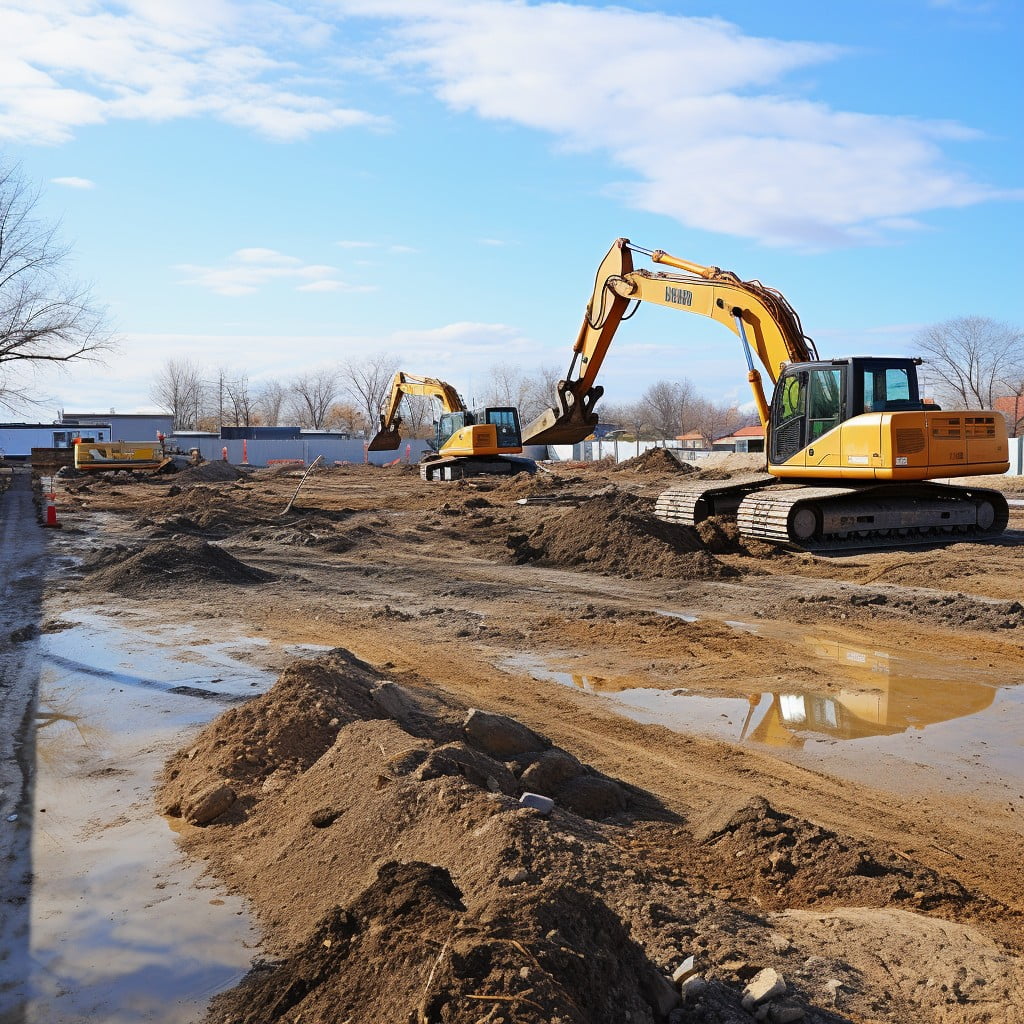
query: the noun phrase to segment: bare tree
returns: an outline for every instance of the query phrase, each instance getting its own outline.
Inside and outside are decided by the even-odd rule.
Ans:
[[[367,432],[367,423],[364,412],[350,402],[335,402],[330,408],[325,425],[332,429],[341,431],[355,437]]]
[[[193,430],[197,428],[203,415],[204,396],[205,388],[200,367],[189,359],[169,359],[158,372],[150,390],[150,396],[160,409],[164,410],[173,416],[174,430]]]
[[[928,373],[935,383],[936,397],[942,404],[952,408],[993,408],[996,398],[1009,393],[1008,381],[1024,379],[1024,332],[1010,325],[979,316],[965,316],[927,327],[916,336],[915,343],[927,357]]]
[[[34,401],[30,389],[18,371],[97,357],[113,347],[103,307],[96,305],[88,288],[69,279],[64,272],[71,249],[57,239],[57,225],[45,223],[34,216],[39,193],[27,184],[19,167],[0,167],[0,405],[10,408]]]
[[[247,374],[243,374],[226,382],[227,416],[231,426],[251,426],[255,418],[255,404],[250,389]]]
[[[405,395],[403,401],[403,415],[402,432],[404,436],[419,439],[430,438],[434,436],[433,425],[439,414],[439,406],[435,398],[428,396]]]
[[[607,427],[614,424],[632,439],[638,441],[649,435],[651,431],[646,406],[641,402],[611,404],[604,407],[601,416],[601,421]]]
[[[556,402],[556,384],[561,379],[563,371],[555,367],[542,365],[526,378],[526,386],[521,401],[520,410],[521,418],[524,424],[528,423],[547,409],[553,407]]]
[[[721,404],[705,399],[698,399],[694,404],[694,421],[692,429],[697,429],[711,444],[717,439],[730,434],[749,422],[750,416],[742,412],[734,405]]]
[[[209,385],[208,394],[210,405],[205,411],[208,417],[215,421],[218,432],[225,424],[225,409],[229,384],[229,372],[225,366],[219,366],[215,376]]]
[[[510,364],[496,364],[490,367],[484,387],[481,404],[489,406],[512,406],[520,410],[530,389],[530,384],[522,370]]]
[[[278,426],[287,394],[287,387],[278,380],[264,382],[259,388],[254,399],[254,412],[265,426]]]
[[[365,415],[372,431],[377,429],[381,408],[390,392],[392,380],[399,367],[399,361],[393,356],[386,354],[379,354],[360,361],[349,361],[343,366],[344,388]]]
[[[646,407],[648,419],[655,434],[663,438],[673,438],[683,432],[684,424],[691,415],[696,399],[694,386],[688,379],[677,382],[669,381],[658,381],[647,389],[640,401]]]
[[[316,429],[323,429],[326,424],[328,413],[338,397],[339,387],[339,373],[332,369],[324,369],[313,373],[303,374],[293,379],[290,385],[286,404],[289,413],[301,427]]]

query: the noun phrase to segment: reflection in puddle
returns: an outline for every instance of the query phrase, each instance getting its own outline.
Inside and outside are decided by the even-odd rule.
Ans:
[[[520,656],[507,661],[505,666],[588,693],[605,694],[610,706],[635,720],[685,731],[705,732],[728,740],[802,749],[808,741],[861,741],[875,738],[904,736],[904,742],[925,730],[944,724],[947,730],[954,730],[961,740],[981,742],[992,761],[1013,765],[1015,749],[1012,733],[993,711],[1024,710],[1024,693],[1004,679],[978,671],[965,679],[963,665],[940,663],[918,653],[913,656],[864,647],[823,636],[797,637],[793,656],[801,662],[811,659],[830,662],[836,670],[828,690],[782,689],[772,692],[756,691],[740,696],[711,696],[682,689],[671,690],[624,684],[624,680],[558,670],[542,659]]]
[[[248,967],[252,932],[242,900],[213,889],[202,877],[202,867],[184,862],[174,835],[153,805],[153,785],[166,757],[183,742],[182,730],[204,724],[223,707],[266,690],[277,673],[251,664],[255,648],[268,653],[266,641],[240,639],[189,646],[187,659],[176,658],[175,640],[184,640],[180,627],[150,629],[82,612],[71,627],[43,635],[43,673],[35,733],[36,771],[33,825],[30,972],[23,1024],[96,1020],[117,1024],[146,1020],[158,1024],[184,1024],[200,1017],[210,996],[236,982]]]

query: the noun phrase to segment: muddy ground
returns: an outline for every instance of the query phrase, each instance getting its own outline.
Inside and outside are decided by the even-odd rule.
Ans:
[[[226,617],[249,635],[324,646],[325,654],[293,664],[267,694],[225,712],[169,761],[153,810],[175,819],[187,851],[250,901],[263,929],[262,959],[240,987],[213,999],[210,1022],[645,1022],[649,1021],[1014,1022],[1024,1018],[1024,874],[1020,854],[1024,808],[1020,766],[916,758],[913,749],[879,753],[864,737],[907,734],[968,710],[895,714],[895,680],[871,665],[893,656],[930,663],[952,709],[984,683],[986,696],[1024,681],[1024,518],[1017,507],[1000,542],[822,557],[740,542],[727,524],[672,528],[651,518],[654,498],[684,471],[660,453],[620,466],[557,466],[534,477],[425,485],[413,467],[334,467],[311,476],[288,515],[282,515],[299,481],[295,472],[208,465],[171,478],[64,481],[59,502],[65,532],[78,530],[85,558],[47,603],[47,613],[111,599],[143,602],[165,621],[186,623]],[[757,721],[729,734],[622,712],[615,699],[635,693],[746,700]],[[794,692],[826,711],[818,725],[791,715]],[[552,798],[551,814],[519,804],[524,791]],[[742,460],[720,460],[711,476],[745,469]]]

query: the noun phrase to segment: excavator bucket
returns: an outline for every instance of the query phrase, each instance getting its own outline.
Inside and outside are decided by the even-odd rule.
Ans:
[[[558,406],[550,408],[541,414],[522,430],[522,445],[575,444],[589,436],[598,424],[598,415],[592,411],[594,405],[603,393],[602,386],[594,386],[580,399],[574,390],[571,383],[563,380],[557,384]]]
[[[368,451],[389,451],[398,449],[401,442],[400,430],[396,427],[390,428],[383,428],[376,433],[370,441],[368,445]]]

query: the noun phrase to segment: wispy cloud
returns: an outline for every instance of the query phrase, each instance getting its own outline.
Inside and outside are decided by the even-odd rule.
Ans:
[[[416,254],[419,250],[412,246],[401,244],[392,244],[358,240],[342,240],[335,243],[339,248],[350,250],[376,250],[392,254]]]
[[[377,129],[390,125],[386,115],[343,102],[355,77],[389,77],[397,89],[424,88],[455,112],[543,131],[567,158],[598,157],[613,167],[604,190],[609,199],[695,228],[754,239],[763,244],[823,248],[883,243],[918,228],[924,214],[1001,199],[1021,200],[1024,193],[979,182],[944,148],[977,139],[977,133],[957,122],[836,109],[812,96],[808,72],[837,61],[863,59],[837,45],[756,36],[723,19],[540,0],[333,0],[325,6],[283,2],[253,5],[236,0],[74,0],[5,0],[0,45],[0,141],[58,143],[81,127],[121,119],[216,118],[283,142],[343,128]],[[951,11],[983,13],[992,0],[929,0]],[[363,248],[364,243],[343,240],[341,248]],[[374,34],[351,42],[369,24]]]
[[[92,180],[80,177],[69,176],[49,179],[52,184],[78,189],[88,190],[97,187]]]
[[[385,62],[396,76],[415,72],[443,103],[458,111],[548,132],[565,153],[602,153],[629,176],[607,185],[607,195],[638,209],[668,216],[687,226],[753,238],[764,244],[821,248],[876,243],[896,236],[923,213],[1003,198],[1024,199],[1024,192],[1001,190],[976,181],[944,156],[943,144],[974,139],[977,133],[959,123],[844,111],[801,95],[800,73],[851,56],[835,45],[757,37],[724,20],[560,3],[439,2],[427,6],[417,0],[335,0],[349,14],[390,19],[392,45]]]
[[[177,265],[175,269],[186,276],[178,283],[197,286],[224,296],[242,296],[256,293],[266,286],[282,282],[290,284],[298,291],[313,292],[365,292],[374,290],[369,286],[353,285],[339,279],[337,268],[327,265],[305,263],[299,259],[269,248],[244,248],[235,251],[221,266],[206,266],[190,264]]]
[[[333,26],[279,3],[248,4],[227,0],[177,0],[173,3],[136,0],[114,3],[107,0],[5,0],[0,38],[0,139],[32,143],[59,143],[71,138],[77,128],[122,119],[159,121],[204,115],[247,128],[275,141],[290,142],[323,131],[352,127],[381,128],[387,124],[386,117],[339,103],[340,82],[313,77],[328,50]]]

